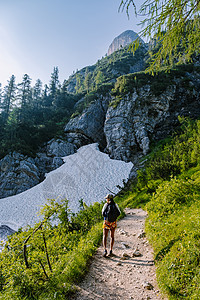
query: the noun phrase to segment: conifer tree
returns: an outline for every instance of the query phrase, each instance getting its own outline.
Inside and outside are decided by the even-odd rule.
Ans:
[[[36,82],[34,87],[33,88],[33,107],[37,109],[39,109],[41,106],[42,90],[42,83],[40,79],[39,78]]]
[[[51,75],[50,85],[49,90],[49,97],[50,95],[49,102],[49,106],[53,105],[52,104],[56,102],[57,95],[59,86],[59,72],[58,67],[54,67],[54,69]]]
[[[2,100],[2,84],[0,82],[0,108],[1,110]]]
[[[60,91],[56,107],[59,109],[63,109],[63,108],[68,110],[69,111],[73,108],[74,104],[74,97],[68,93],[68,84],[66,80],[65,80],[60,90]]]
[[[95,78],[95,82],[96,86],[97,89],[100,84],[101,86],[101,84],[104,80],[104,76],[102,72],[102,71],[99,70]]]
[[[199,54],[200,44],[200,0],[146,0],[141,6],[139,10],[137,10],[134,0],[122,0],[119,9],[126,10],[128,16],[131,3],[135,10],[135,14],[145,17],[140,24],[144,27],[140,33],[140,37],[145,37],[150,39],[153,38],[161,44],[157,52],[152,54],[151,64],[148,71],[152,72],[159,70],[163,64],[170,68],[175,63],[179,63],[191,61],[194,55]],[[132,50],[135,51],[139,44],[139,40],[138,40],[132,44]]]
[[[85,75],[84,84],[85,90],[86,88],[87,94],[89,92],[91,84],[91,74],[88,70],[88,68],[86,68]]]
[[[82,79],[80,75],[81,74],[76,73],[76,86],[75,87],[76,93],[78,93],[82,91]]]
[[[49,99],[48,101],[49,97],[48,95],[49,91],[49,88],[47,84],[44,85],[44,90],[42,92],[42,106],[44,107],[48,107],[49,105]]]
[[[16,90],[15,77],[16,76],[12,75],[9,81],[7,86],[5,86],[3,95],[1,103],[2,115],[3,122],[4,124],[7,122],[9,115],[10,112],[13,107],[15,100],[16,100],[15,97]]]
[[[18,85],[18,90],[17,99],[21,105],[19,113],[19,120],[22,122],[30,121],[30,116],[28,116],[28,109],[30,108],[32,100],[32,93],[31,82],[31,78],[28,76],[30,75],[25,74],[21,83],[19,84]]]

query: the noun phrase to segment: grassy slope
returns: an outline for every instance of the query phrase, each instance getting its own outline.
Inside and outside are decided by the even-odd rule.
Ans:
[[[199,287],[200,277],[200,230],[200,137],[200,121],[193,122],[182,119],[182,130],[179,135],[158,144],[149,156],[144,170],[139,171],[137,182],[133,182],[127,191],[122,191],[116,200],[122,207],[144,207],[148,212],[148,218],[146,224],[146,232],[149,240],[153,245],[157,270],[158,282],[163,292],[168,294],[169,299],[200,299]],[[71,215],[71,222],[68,218],[67,201],[60,205],[52,201],[43,211],[46,220],[50,215],[56,215],[61,221],[60,226],[53,227],[45,220],[42,229],[33,234],[32,228],[13,236],[4,251],[0,261],[0,299],[65,299],[73,289],[74,284],[82,277],[87,269],[88,261],[97,248],[102,237],[102,230],[101,205],[97,203],[90,207],[86,207],[76,216]],[[23,252],[24,241],[30,234],[31,236],[28,242],[27,253],[29,268],[25,267]],[[52,270],[48,266],[43,234],[45,238]]]
[[[200,125],[200,121],[193,123],[189,121],[185,121],[182,127],[182,132],[179,136],[175,136],[171,141],[164,146],[159,146],[149,157],[145,171],[140,171],[137,182],[118,200],[125,206],[134,207],[143,206],[148,212],[148,218],[146,222],[146,230],[147,236],[154,249],[158,281],[160,287],[163,292],[168,295],[169,299],[200,299],[200,194]]]

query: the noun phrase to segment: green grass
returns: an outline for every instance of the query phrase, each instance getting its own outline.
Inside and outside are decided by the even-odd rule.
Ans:
[[[40,228],[37,223],[34,228],[29,228],[25,231],[21,231],[11,236],[6,246],[1,254],[0,267],[0,299],[63,299],[67,299],[68,295],[73,292],[75,283],[80,280],[87,270],[89,260],[96,250],[102,238],[102,218],[101,214],[102,204],[96,203],[91,206],[83,208],[77,215],[71,214],[67,207],[68,202],[64,200],[60,205],[54,201],[52,199],[43,209],[43,224]],[[60,224],[53,226],[48,221],[50,217],[60,219]],[[26,266],[24,258],[24,241],[29,237],[27,244],[26,254],[28,266]],[[50,267],[48,263],[47,253],[50,263]],[[46,242],[46,247],[44,241],[44,237]]]
[[[63,200],[59,205],[55,200],[50,200],[48,204],[44,206],[42,211],[43,217],[43,225],[36,224],[33,229],[31,227],[26,230],[22,230],[10,237],[9,241],[0,256],[0,299],[4,300],[9,299],[17,300],[22,299],[26,299],[30,300],[35,299],[43,300],[48,299],[67,299],[75,290],[75,286],[83,277],[88,268],[90,260],[98,247],[102,238],[102,229],[103,219],[101,212],[103,204],[95,203],[89,206],[80,201],[80,211],[76,214],[72,214],[68,209],[68,200]],[[26,251],[28,266],[26,266],[24,256],[24,245],[25,241],[29,236]],[[49,218],[55,218],[60,221],[58,225],[53,225],[49,222]],[[124,214],[122,208],[121,218]],[[44,237],[46,242],[46,247],[44,241]]]
[[[198,179],[194,180],[191,178],[186,181],[182,179],[173,179],[159,187],[157,193],[153,196],[151,201],[147,205],[147,209],[149,216],[146,225],[147,236],[153,246],[155,255],[155,259],[157,266],[157,273],[160,286],[164,292],[168,294],[169,299],[199,299],[200,259],[200,198],[199,171],[198,174]]]
[[[167,73],[166,68],[162,69],[156,74],[152,75],[144,71],[138,72],[131,74],[123,75],[118,77],[114,87],[111,92],[113,99],[110,105],[115,108],[120,103],[121,99],[127,99],[129,102],[129,96],[131,97],[134,92],[140,90],[143,86],[149,85],[150,91],[154,96],[158,96],[166,91],[169,86],[173,86],[175,85],[188,90],[192,91],[196,88],[194,86],[190,86],[191,80],[189,76],[188,77],[188,72],[193,73],[193,72],[200,73],[200,69],[198,66],[194,66],[194,64],[190,64],[186,65],[180,65],[173,68]]]
[[[121,218],[124,216],[123,208],[128,207],[134,208],[141,207],[147,210],[148,214],[145,229],[148,239],[153,246],[156,266],[158,283],[161,290],[170,299],[196,300],[200,299],[200,211],[200,142],[200,121],[193,122],[182,118],[182,125],[179,134],[156,145],[147,157],[145,169],[138,171],[138,177],[120,192],[116,199],[122,210]],[[1,256],[0,265],[0,300],[11,299],[15,300],[24,299],[66,299],[74,290],[74,286],[79,282],[86,272],[90,259],[95,252],[102,238],[102,219],[101,214],[102,204],[97,203],[88,207],[80,201],[81,211],[76,215],[71,214],[67,207],[67,200],[60,204],[52,201],[43,209],[44,221],[42,228],[33,234],[34,229],[38,226],[19,232],[11,237]],[[29,269],[25,265],[23,250],[24,242],[29,235],[27,254]],[[53,227],[48,221],[50,216],[56,216],[60,221],[59,225]],[[52,270],[48,267],[47,252],[48,252]],[[47,250],[45,250],[44,237],[45,235]]]
[[[139,171],[137,179],[129,185],[128,191],[122,191],[119,201],[124,207],[141,207],[147,210],[148,214],[145,227],[146,234],[149,241],[153,247],[157,273],[158,284],[163,294],[167,295],[168,299],[179,300],[179,299],[196,300],[200,299],[200,168],[199,155],[200,145],[199,141],[200,137],[200,121],[193,122],[189,120],[180,120],[182,123],[182,127],[178,134],[171,138],[159,143],[152,148],[152,152],[148,155],[145,169]]]

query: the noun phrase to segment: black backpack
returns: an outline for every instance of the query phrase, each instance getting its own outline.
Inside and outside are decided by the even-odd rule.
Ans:
[[[107,204],[106,213],[106,220],[110,222],[112,222],[116,221],[117,217],[121,214],[120,213],[114,202],[113,203]]]

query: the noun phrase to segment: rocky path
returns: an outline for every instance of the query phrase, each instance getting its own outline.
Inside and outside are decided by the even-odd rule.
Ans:
[[[111,257],[102,257],[103,249],[102,245],[98,250],[91,263],[89,271],[84,280],[77,287],[78,291],[71,299],[81,300],[92,299],[109,299],[113,300],[120,299],[133,299],[137,300],[156,299],[164,299],[161,296],[157,287],[152,250],[145,237],[144,230],[144,225],[146,216],[146,212],[141,209],[126,209],[126,217],[118,222],[118,227],[116,230],[115,239],[115,243],[113,251],[114,255]]]

